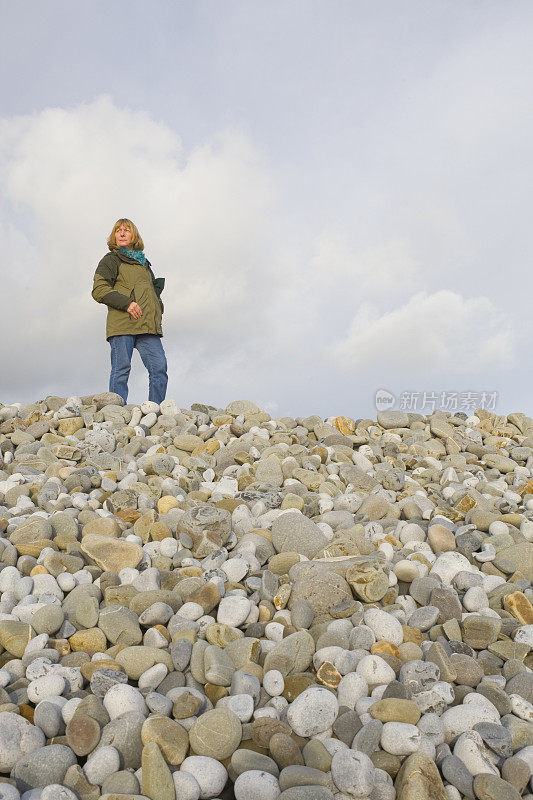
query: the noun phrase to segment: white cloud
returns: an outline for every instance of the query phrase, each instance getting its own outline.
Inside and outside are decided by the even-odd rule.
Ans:
[[[130,216],[139,226],[156,273],[167,278],[165,290],[164,342],[170,366],[169,394],[185,405],[195,401],[224,404],[235,397],[248,397],[281,413],[304,413],[352,402],[351,370],[359,369],[357,390],[372,396],[381,365],[386,362],[389,378],[395,369],[409,369],[413,379],[431,370],[486,371],[495,386],[494,375],[514,364],[516,343],[510,319],[498,310],[496,296],[467,298],[454,291],[434,291],[454,254],[440,249],[440,240],[460,240],[461,225],[424,196],[411,201],[410,213],[424,220],[430,259],[421,258],[417,236],[404,224],[391,224],[384,206],[368,230],[362,217],[348,229],[306,224],[305,198],[297,214],[287,215],[280,188],[284,184],[250,137],[237,130],[222,132],[185,151],[177,132],[143,112],[119,107],[108,95],[68,109],[52,108],[0,122],[0,180],[3,191],[0,226],[3,243],[2,326],[7,335],[0,336],[0,364],[10,386],[0,386],[0,401],[32,401],[49,393],[71,395],[103,390],[107,386],[109,349],[104,337],[105,307],[96,305],[90,296],[94,268],[106,251],[105,241],[115,218]],[[130,383],[130,401],[138,402],[146,397],[147,375],[135,355]],[[436,230],[444,231],[437,245],[430,241]]]
[[[381,296],[389,292],[412,286],[419,270],[419,265],[410,253],[407,242],[399,240],[387,241],[358,249],[348,241],[347,237],[340,234],[319,235],[316,245],[316,252],[310,262],[310,271],[318,278],[323,278],[337,289],[344,291],[348,288],[364,294],[379,292]]]
[[[366,303],[359,308],[345,337],[337,343],[334,349],[338,364],[345,370],[362,369],[386,364],[389,376],[393,372],[443,375],[446,370],[456,374],[477,374],[486,369],[508,368],[514,365],[516,340],[509,317],[498,310],[488,297],[465,298],[456,292],[442,290],[431,294],[424,292],[417,293],[405,304],[390,311],[380,314],[376,306]]]

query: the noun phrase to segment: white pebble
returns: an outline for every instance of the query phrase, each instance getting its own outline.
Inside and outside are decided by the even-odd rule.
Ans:
[[[27,688],[28,699],[35,704],[40,702],[50,696],[61,696],[65,690],[66,686],[65,679],[58,675],[46,675],[30,682]]]
[[[146,715],[146,705],[142,694],[135,688],[126,684],[114,684],[107,692],[103,699],[103,703],[111,718],[112,719],[118,718],[126,713],[133,711],[139,712]]]
[[[105,779],[120,769],[120,755],[116,748],[108,745],[98,748],[88,759],[86,763],[83,767],[83,771],[89,783],[95,784],[101,786]]]
[[[263,687],[268,694],[272,697],[278,696],[282,694],[284,690],[284,679],[282,673],[277,670],[268,670],[263,677]]]
[[[249,770],[240,774],[237,778],[234,784],[234,792],[235,800],[248,800],[252,797],[256,800],[276,800],[280,795],[280,788],[278,779],[269,773],[259,770]]]
[[[221,793],[227,781],[228,775],[225,767],[214,758],[202,756],[189,756],[181,763],[180,771],[191,773],[200,786],[202,796],[206,798],[215,797]]]

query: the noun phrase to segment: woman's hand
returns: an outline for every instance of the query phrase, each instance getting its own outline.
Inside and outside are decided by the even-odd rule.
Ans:
[[[141,307],[135,302],[130,303],[130,304],[127,309],[127,313],[128,313],[135,319],[139,319],[142,315],[142,311]]]

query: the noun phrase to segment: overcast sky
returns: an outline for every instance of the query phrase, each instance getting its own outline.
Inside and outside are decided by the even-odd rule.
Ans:
[[[169,393],[183,408],[197,401],[224,407],[232,399],[251,399],[275,415],[336,414],[376,418],[375,391],[392,391],[394,407],[429,412],[433,404],[469,411],[481,402],[502,414],[520,410],[533,415],[531,386],[532,296],[533,2],[523,0],[166,0],[139,1],[1,0],[0,223],[1,251],[0,402],[32,402],[51,394],[67,396],[107,390],[110,348],[105,339],[105,308],[91,300],[92,278],[114,220],[125,215],[138,225],[156,275],[166,277],[163,340],[169,363]],[[147,374],[134,353],[129,402],[147,399]]]

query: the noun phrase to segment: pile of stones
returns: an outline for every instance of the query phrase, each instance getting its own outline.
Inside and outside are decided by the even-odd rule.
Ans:
[[[235,401],[223,409],[197,403],[183,410],[172,400],[125,406],[117,395],[103,394],[0,406],[0,800],[192,800],[234,797],[238,800],[462,800],[533,800],[533,419],[519,413],[498,416],[481,409],[472,414],[379,412],[376,419],[273,417],[251,402]]]

